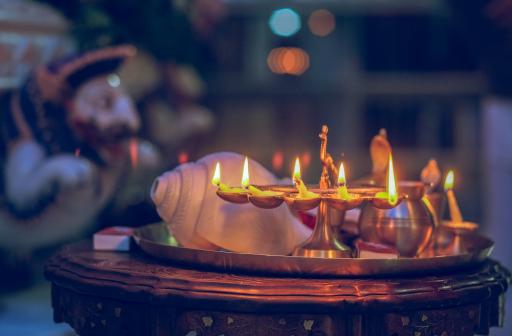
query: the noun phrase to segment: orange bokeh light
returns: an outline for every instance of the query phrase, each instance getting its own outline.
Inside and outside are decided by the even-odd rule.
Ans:
[[[273,154],[272,161],[272,166],[275,171],[279,171],[283,168],[284,160],[284,156],[282,151],[278,150]]]
[[[308,26],[312,33],[317,36],[324,37],[330,34],[335,28],[335,19],[332,13],[325,9],[319,9],[311,13],[308,20]]]
[[[309,67],[309,56],[307,52],[300,48],[292,47],[281,47],[272,49],[268,55],[267,59],[267,63],[271,71],[275,73],[280,74],[300,75],[306,71]]]
[[[129,144],[129,154],[130,158],[131,166],[133,169],[136,169],[138,164],[138,142],[136,138],[131,138]]]
[[[187,152],[183,151],[180,151],[178,155],[178,163],[181,164],[187,163],[189,160],[189,156]]]
[[[302,161],[302,166],[306,169],[308,168],[311,162],[311,155],[309,151],[302,154],[301,163]]]

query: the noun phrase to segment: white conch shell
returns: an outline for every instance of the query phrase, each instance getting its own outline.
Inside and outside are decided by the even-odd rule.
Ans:
[[[302,242],[311,234],[311,230],[302,224],[284,204],[273,210],[258,209],[251,204],[239,205],[226,202],[216,195],[217,188],[210,183],[216,162],[220,162],[222,169],[222,182],[228,185],[240,186],[244,156],[235,153],[223,152],[208,155],[194,163],[183,164],[157,178],[152,187],[151,195],[159,214],[179,243],[185,247],[208,249],[224,249],[238,252],[285,255],[290,253],[294,247]],[[249,160],[250,181],[254,184],[277,184],[277,180],[273,175],[257,162]]]

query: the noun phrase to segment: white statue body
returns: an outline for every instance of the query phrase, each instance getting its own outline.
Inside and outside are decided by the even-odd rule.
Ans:
[[[127,132],[134,133],[140,127],[139,117],[133,103],[123,88],[108,81],[106,76],[99,76],[86,82],[77,89],[72,98],[66,101],[67,115],[63,116],[75,136],[95,149],[103,164],[98,163],[80,155],[79,148],[74,154],[68,153],[48,155],[43,144],[34,139],[23,125],[20,138],[8,144],[6,161],[4,170],[5,180],[5,198],[10,207],[0,207],[0,247],[18,250],[30,250],[67,239],[80,232],[91,222],[110,199],[120,179],[127,171],[129,165]],[[149,143],[138,142],[139,162],[143,165],[156,163],[156,153]],[[39,204],[44,204],[34,213],[30,210]]]

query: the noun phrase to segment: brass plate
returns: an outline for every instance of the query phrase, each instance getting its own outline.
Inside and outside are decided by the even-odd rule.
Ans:
[[[293,276],[370,276],[395,275],[411,273],[418,274],[446,272],[470,266],[484,261],[491,253],[494,243],[489,239],[476,233],[472,233],[461,236],[463,244],[467,249],[467,253],[455,255],[449,255],[419,258],[378,259],[338,258],[334,259],[312,258],[293,256],[250,254],[221,251],[202,250],[180,247],[174,238],[169,235],[165,226],[161,223],[144,226],[136,229],[133,236],[135,241],[142,250],[152,256],[172,262],[186,265],[220,270],[224,272],[243,272],[286,275]]]

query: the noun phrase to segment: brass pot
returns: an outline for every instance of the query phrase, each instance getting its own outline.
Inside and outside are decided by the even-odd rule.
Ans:
[[[424,187],[421,182],[411,181],[403,181],[399,183],[399,191],[406,196],[404,200],[394,208],[390,209],[378,209],[368,203],[363,207],[359,221],[359,229],[361,238],[366,241],[387,244],[395,247],[398,251],[401,257],[415,257],[425,249],[429,243],[434,227],[434,219],[432,214],[422,200],[424,191]]]

